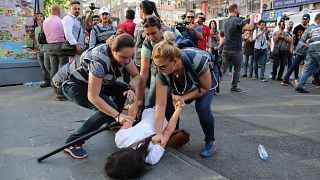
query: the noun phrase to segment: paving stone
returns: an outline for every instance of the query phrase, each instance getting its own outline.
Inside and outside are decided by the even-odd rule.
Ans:
[[[19,162],[19,163],[12,164],[8,166],[0,167],[0,175],[1,179],[6,180],[18,180],[26,178],[25,170],[23,164]]]

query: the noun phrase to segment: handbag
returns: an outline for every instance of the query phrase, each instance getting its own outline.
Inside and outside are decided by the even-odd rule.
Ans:
[[[61,46],[61,50],[63,51],[65,55],[70,56],[74,56],[76,53],[76,45],[71,45],[67,39],[65,39]],[[81,32],[81,28],[80,27],[77,39],[77,41],[79,40],[80,32]]]
[[[38,44],[47,44],[45,33],[42,31],[38,34]]]
[[[274,48],[272,52],[273,55],[275,55],[279,54],[280,48],[282,44],[283,40],[282,38],[280,45],[278,46],[280,47],[274,46]]]
[[[184,129],[176,129],[172,134],[167,143],[167,146],[171,147],[175,149],[179,149],[180,148],[190,140],[190,134]]]

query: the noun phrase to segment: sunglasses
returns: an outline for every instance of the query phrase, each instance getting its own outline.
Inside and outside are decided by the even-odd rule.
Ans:
[[[196,17],[192,16],[187,16],[188,19],[194,19]]]

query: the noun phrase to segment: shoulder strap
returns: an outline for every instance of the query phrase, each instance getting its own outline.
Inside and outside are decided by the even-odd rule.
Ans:
[[[199,76],[198,78],[198,76],[194,69],[193,69],[190,58],[185,54],[187,53],[182,52],[182,57],[185,67],[187,71],[188,72],[193,76],[191,77],[195,80],[194,81],[198,83],[197,87],[200,92]]]

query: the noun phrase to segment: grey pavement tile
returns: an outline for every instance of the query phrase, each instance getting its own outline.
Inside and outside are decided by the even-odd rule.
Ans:
[[[38,163],[35,159],[23,162],[24,168],[28,179],[54,179],[69,179],[67,178],[71,176],[70,175],[69,171],[65,168],[65,163],[67,162],[66,158],[62,157],[64,158],[52,158],[49,160]]]
[[[16,180],[25,179],[26,177],[25,170],[23,164],[19,162],[19,163],[12,164],[8,166],[0,167],[0,175],[1,179],[6,180]]]

